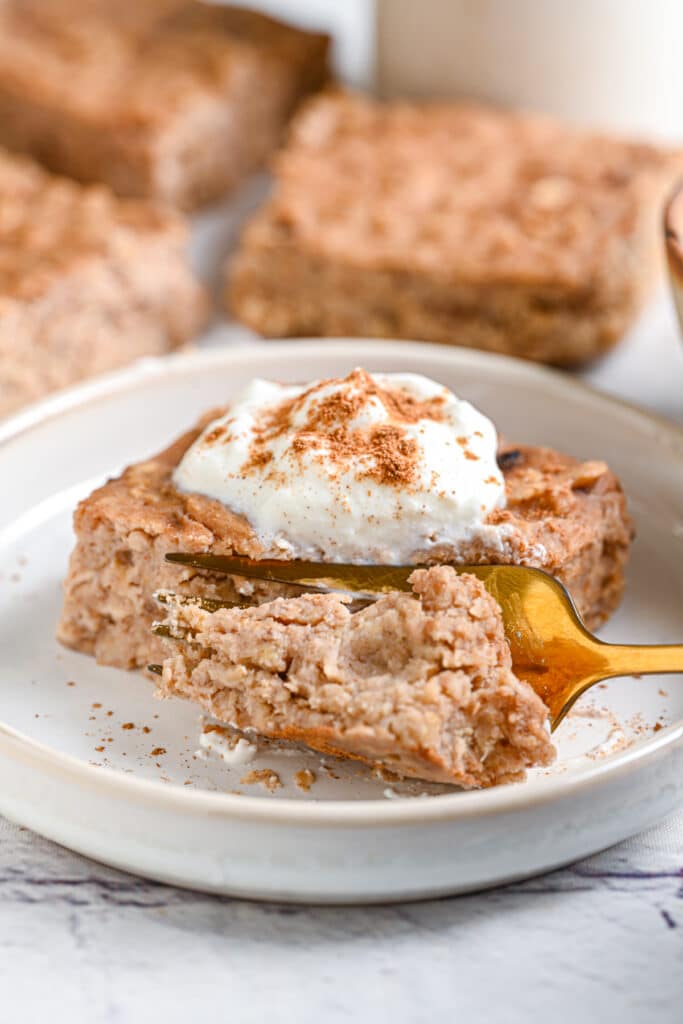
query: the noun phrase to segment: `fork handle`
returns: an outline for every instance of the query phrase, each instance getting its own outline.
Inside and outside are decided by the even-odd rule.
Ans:
[[[625,675],[683,673],[683,644],[663,645],[623,645],[599,643],[600,655],[605,659],[604,674],[601,668],[601,677],[606,678]]]

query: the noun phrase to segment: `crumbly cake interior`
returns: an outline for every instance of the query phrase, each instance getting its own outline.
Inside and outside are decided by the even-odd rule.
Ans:
[[[499,607],[475,576],[457,575],[451,567],[439,566],[412,574],[413,595],[393,593],[352,614],[342,598],[333,594],[280,598],[254,608],[207,611],[191,601],[173,605],[166,624],[184,641],[164,641],[168,649],[159,692],[193,700],[221,721],[239,729],[253,729],[264,737],[301,742],[315,749],[389,767],[398,774],[474,788],[523,778],[526,767],[549,764],[555,753],[546,728],[547,709],[528,684],[514,677]]]
[[[551,119],[465,103],[382,104],[361,96],[337,93],[312,100],[295,120],[287,145],[276,160],[274,194],[247,227],[229,275],[228,301],[238,318],[267,336],[304,335],[403,337],[476,347],[565,365],[583,362],[610,346],[632,320],[661,261],[660,205],[665,193],[683,168],[682,156],[646,145],[586,134]]]

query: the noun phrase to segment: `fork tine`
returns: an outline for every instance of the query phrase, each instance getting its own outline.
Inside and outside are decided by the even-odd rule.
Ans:
[[[251,599],[247,597],[235,599],[227,599],[207,598],[197,595],[181,595],[169,590],[155,591],[154,597],[159,603],[168,606],[188,606],[193,605],[199,607],[208,612],[212,612],[222,608],[244,608],[251,607],[253,603]]]
[[[230,559],[226,556],[192,555],[187,555],[183,553],[170,553],[165,556],[167,562],[227,575],[233,574],[247,578],[282,583],[299,589],[303,591],[311,591],[319,593],[328,593],[330,588],[323,585],[301,582],[296,579],[284,578],[284,575],[270,573],[247,560],[239,560],[239,565],[232,565],[239,559]]]
[[[171,626],[164,622],[153,622],[151,630],[154,635],[162,637],[166,639],[175,640],[180,642],[184,641],[190,637],[189,631],[182,629],[178,629]]]
[[[172,563],[202,569],[209,571],[289,584],[314,591],[342,590],[362,594],[370,600],[372,594],[411,590],[408,579],[417,566],[354,565],[341,563],[327,563],[299,560],[290,561],[269,559],[257,560],[236,556],[213,555],[204,553],[192,554],[177,552],[166,554],[166,560]]]
[[[211,613],[224,608],[228,609],[237,608],[243,609],[253,606],[250,598],[230,599],[224,599],[206,598],[199,595],[183,595],[167,590],[161,590],[154,593],[154,598],[161,604],[169,608],[194,606]],[[189,630],[177,628],[163,621],[157,621],[152,624],[151,630],[153,634],[170,640],[183,641],[191,637]]]

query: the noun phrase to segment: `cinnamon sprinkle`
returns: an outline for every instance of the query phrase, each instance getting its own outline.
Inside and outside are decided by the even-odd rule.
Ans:
[[[240,469],[243,474],[263,468],[274,459],[269,445],[292,430],[296,434],[288,450],[291,454],[300,458],[309,453],[324,453],[326,459],[341,472],[354,465],[357,478],[371,480],[381,484],[404,488],[413,484],[417,476],[419,449],[415,440],[406,436],[402,426],[423,420],[442,421],[444,416],[445,396],[439,395],[422,402],[404,391],[380,387],[365,370],[356,369],[346,378],[324,382],[343,388],[313,403],[302,426],[293,427],[296,416],[320,387],[317,383],[298,396],[285,400],[263,415],[250,451],[249,457]],[[348,425],[364,406],[373,399],[381,403],[392,422],[364,428],[350,429]]]
[[[227,424],[219,424],[210,431],[204,438],[204,443],[208,444],[212,444],[218,441],[229,442],[231,439]]]

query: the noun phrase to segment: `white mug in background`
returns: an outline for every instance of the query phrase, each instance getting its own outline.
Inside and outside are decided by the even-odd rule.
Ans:
[[[384,97],[468,97],[545,111],[585,125],[674,141],[683,141],[683,0],[377,0],[377,88]]]

